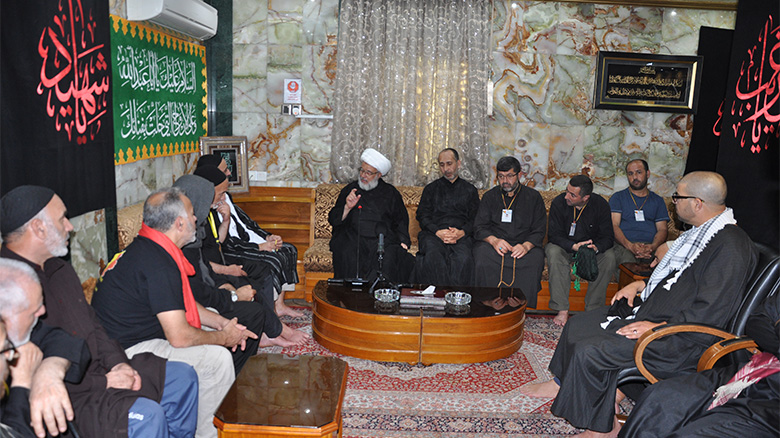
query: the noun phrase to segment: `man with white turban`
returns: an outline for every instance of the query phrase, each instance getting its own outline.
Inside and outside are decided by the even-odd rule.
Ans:
[[[390,282],[407,282],[414,263],[414,257],[407,251],[411,242],[408,231],[409,223],[408,214],[400,194],[396,188],[380,179],[391,170],[391,162],[375,149],[369,148],[362,153],[358,180],[347,185],[341,191],[335,205],[329,214],[329,221],[333,228],[333,236],[330,243],[330,248],[333,253],[334,278],[362,278],[369,281],[377,277],[378,269],[378,261],[377,252],[380,234],[383,235],[384,245],[383,273]]]

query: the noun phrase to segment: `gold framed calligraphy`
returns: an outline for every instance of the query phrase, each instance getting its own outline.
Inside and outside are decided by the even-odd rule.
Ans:
[[[200,137],[199,142],[201,155],[214,154],[221,156],[225,161],[231,174],[228,178],[229,184],[228,190],[232,193],[243,193],[249,191],[248,165],[247,152],[247,136],[214,136],[212,137]]]
[[[703,59],[699,56],[678,56],[615,52],[607,52],[601,51],[597,63],[594,108],[639,111],[673,112],[678,113],[696,113]]]

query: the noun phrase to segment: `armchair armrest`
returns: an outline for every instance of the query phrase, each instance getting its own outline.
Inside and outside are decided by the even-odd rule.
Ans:
[[[667,324],[659,326],[646,332],[638,339],[634,349],[634,357],[637,368],[642,375],[651,383],[656,383],[659,379],[654,376],[645,366],[643,362],[643,356],[645,351],[649,344],[653,341],[673,334],[691,332],[707,334],[725,339],[729,339],[734,338],[734,335],[721,329],[707,325],[678,323],[679,324]]]
[[[712,345],[702,355],[697,366],[697,371],[701,371],[711,369],[717,361],[727,354],[743,349],[748,350],[751,354],[755,354],[759,352],[756,342],[750,338],[738,337],[730,337],[732,338],[722,340]]]

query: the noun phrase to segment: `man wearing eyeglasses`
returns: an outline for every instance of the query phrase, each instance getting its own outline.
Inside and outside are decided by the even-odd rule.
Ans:
[[[346,185],[341,191],[334,206],[329,213],[328,219],[333,228],[333,235],[329,245],[333,255],[334,277],[338,279],[351,278],[361,278],[368,281],[377,278],[379,235],[383,236],[384,250],[383,275],[391,282],[408,282],[415,258],[407,251],[411,242],[408,230],[409,224],[408,214],[400,194],[397,189],[381,178],[391,170],[391,163],[384,155],[372,148],[368,148],[361,154],[361,164],[358,170],[358,180]]]
[[[501,157],[496,165],[498,184],[483,195],[474,223],[474,236],[476,241],[473,251],[475,263],[475,282],[476,286],[519,288],[527,298],[527,308],[536,308],[538,292],[541,288],[541,277],[544,265],[544,253],[542,249],[547,217],[543,200],[539,192],[532,188],[521,184],[520,179],[522,175],[520,162],[513,156]]]
[[[35,272],[23,262],[0,257],[0,315],[5,327],[2,362],[10,368],[11,378],[9,396],[2,414],[2,422],[23,437],[44,436],[47,431],[53,436],[68,429],[68,422],[74,419],[73,409],[64,382],[75,383],[81,381],[90,362],[90,353],[85,342],[38,320],[46,311],[39,281]],[[3,372],[4,381],[8,376]]]
[[[549,272],[550,308],[559,312],[554,319],[554,324],[562,326],[566,324],[569,315],[569,293],[571,286],[571,267],[574,261],[574,256],[582,246],[586,246],[596,252],[596,258],[598,266],[598,278],[588,283],[585,299],[585,311],[599,308],[605,304],[607,286],[614,272],[615,262],[613,249],[614,239],[609,205],[605,199],[597,194],[593,194],[593,183],[587,175],[576,175],[570,179],[566,191],[552,200],[549,213],[548,243],[545,247]]]
[[[615,243],[614,248],[617,268],[624,263],[643,261],[649,263],[654,256],[656,249],[667,239],[669,217],[667,208],[662,198],[648,189],[649,166],[644,159],[636,159],[629,162],[625,168],[629,186],[625,189],[617,192],[611,196],[609,202],[611,213]]]
[[[69,411],[78,431],[87,436],[160,436],[164,431],[173,436],[190,436],[195,432],[198,398],[197,376],[191,366],[180,362],[169,361],[151,354],[138,355],[130,360],[117,341],[109,337],[85,298],[79,278],[71,265],[59,258],[67,254],[69,235],[73,228],[67,217],[67,210],[63,200],[50,189],[37,186],[20,186],[8,192],[2,199],[2,220],[0,227],[4,243],[0,253],[4,257],[23,262],[35,271],[43,290],[43,298],[48,306],[44,321],[86,341],[92,358],[81,382],[67,385],[67,394],[58,394],[57,400],[50,400],[51,409],[58,417],[60,432],[65,430],[59,418]]]
[[[693,226],[676,239],[647,281],[641,280],[629,284],[614,295],[613,303],[624,299],[633,312],[626,317],[609,314],[609,305],[576,315],[565,326],[548,368],[556,379],[524,386],[520,392],[533,397],[556,398],[550,409],[554,415],[565,418],[574,426],[586,430],[580,437],[616,436],[619,428],[615,414],[624,395],[616,386],[619,371],[634,365],[633,351],[637,340],[646,332],[666,323],[697,323],[723,329],[736,314],[757,261],[756,247],[745,232],[737,226],[732,210],[725,206],[726,182],[715,172],[691,172],[679,182],[674,197],[677,215],[682,221]],[[697,360],[709,345],[710,335],[670,336],[647,346],[643,358],[645,365],[660,379],[696,371]]]

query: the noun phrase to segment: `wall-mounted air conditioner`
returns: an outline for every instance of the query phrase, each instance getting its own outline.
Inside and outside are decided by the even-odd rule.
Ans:
[[[218,13],[216,9],[201,0],[127,0],[127,19],[133,21],[148,21],[198,39],[203,40],[213,37],[216,33],[217,29]]]

